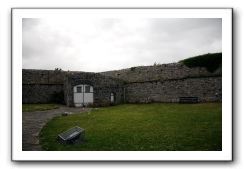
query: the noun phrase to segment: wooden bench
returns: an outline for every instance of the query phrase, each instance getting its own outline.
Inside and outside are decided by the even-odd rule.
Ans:
[[[179,97],[179,103],[198,103],[198,97]]]

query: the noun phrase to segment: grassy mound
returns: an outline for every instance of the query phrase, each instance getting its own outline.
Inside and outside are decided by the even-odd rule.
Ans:
[[[57,151],[141,151],[205,151],[217,151],[222,149],[222,122],[221,103],[189,104],[175,104],[156,103],[152,104],[128,104],[96,109],[90,112],[71,115],[65,117],[63,116],[57,117],[51,120],[42,130],[40,134],[40,142],[44,150]],[[78,126],[85,129],[85,142],[81,144],[66,145],[59,144],[56,139],[59,134],[74,126]]]
[[[207,54],[201,55],[193,57],[180,61],[180,63],[182,63],[191,68],[194,67],[205,67],[209,72],[213,72],[218,69],[218,68],[222,66],[222,53],[209,53]]]

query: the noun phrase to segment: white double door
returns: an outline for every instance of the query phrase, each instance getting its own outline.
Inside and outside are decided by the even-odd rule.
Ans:
[[[75,107],[80,107],[85,106],[89,104],[92,104],[93,102],[93,86],[84,84],[82,84],[74,86],[73,90],[74,94],[74,103]]]

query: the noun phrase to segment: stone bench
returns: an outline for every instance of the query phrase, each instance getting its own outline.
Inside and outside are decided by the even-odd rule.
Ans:
[[[198,103],[199,101],[198,102],[198,97],[179,97],[179,103]]]

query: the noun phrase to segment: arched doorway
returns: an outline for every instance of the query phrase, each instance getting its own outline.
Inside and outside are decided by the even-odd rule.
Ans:
[[[81,107],[89,105],[87,104],[92,104],[93,102],[93,86],[85,84],[79,84],[81,85],[77,85],[73,87],[74,99],[74,106],[77,107]]]
[[[116,94],[112,93],[110,95],[110,103],[113,103],[111,104],[115,103],[115,95]]]

